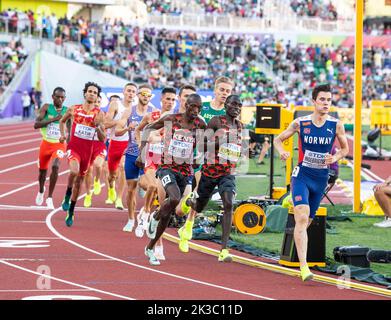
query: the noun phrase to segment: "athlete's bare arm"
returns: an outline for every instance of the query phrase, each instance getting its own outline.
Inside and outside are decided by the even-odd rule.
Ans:
[[[96,130],[99,141],[104,142],[106,139],[106,131],[104,125],[104,113],[101,111],[100,111],[95,120]]]
[[[137,123],[135,122],[133,122],[128,125],[127,124],[128,119],[131,113],[131,110],[126,110],[123,114],[121,118],[118,122],[115,127],[115,136],[121,136],[125,134],[127,132],[134,129],[136,127]]]
[[[45,127],[49,124],[56,121],[59,121],[62,117],[61,113],[57,116],[51,119],[45,120],[43,120],[47,112],[49,105],[49,104],[45,103],[39,111],[39,113],[35,121],[34,125],[34,129],[38,129],[44,127]]]
[[[284,150],[283,146],[283,142],[288,139],[292,136],[297,132],[299,132],[300,125],[298,119],[295,119],[288,127],[288,128],[275,138],[274,143],[275,149],[279,152],[281,160],[287,160],[290,156],[290,152]]]
[[[169,114],[160,118],[156,121],[149,124],[144,128],[141,141],[140,148],[140,152],[138,158],[137,158],[135,163],[138,167],[143,168],[144,168],[145,160],[145,153],[144,149],[147,142],[152,131],[158,130],[164,127],[166,121],[167,122],[172,123],[173,117],[174,115]]]
[[[146,126],[150,123],[151,119],[151,114],[146,114],[142,119],[138,126],[135,129],[135,138],[139,146],[141,142],[140,140],[140,137],[141,133]]]
[[[349,150],[349,148],[346,136],[344,127],[340,120],[338,121],[336,129],[336,138],[337,138],[340,145],[340,150],[339,150],[333,155],[330,154],[326,155],[325,159],[325,163],[328,165],[338,161],[343,158],[348,154]]]
[[[116,126],[117,122],[118,121],[114,120],[113,119],[118,111],[118,102],[116,101],[112,101],[111,103],[110,101],[109,109],[105,117],[105,119],[104,124],[106,129],[112,128],[112,127]]]
[[[66,112],[62,117],[59,122],[59,127],[61,136],[60,137],[59,141],[62,143],[66,140],[65,128],[67,120],[72,118],[73,113],[75,106],[70,107],[72,108],[68,108]]]

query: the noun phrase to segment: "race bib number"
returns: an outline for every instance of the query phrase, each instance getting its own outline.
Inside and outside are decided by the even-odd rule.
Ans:
[[[59,139],[61,135],[60,133],[59,124],[54,123],[50,123],[49,125],[48,123],[46,134],[47,132],[47,138],[49,139],[53,139],[57,140]]]
[[[95,128],[87,126],[80,124],[76,124],[74,135],[79,138],[88,140],[92,140],[94,137],[95,132]]]
[[[163,177],[162,176],[161,182],[163,187],[164,187],[168,184],[172,182],[170,177],[171,176],[167,175]]]
[[[302,165],[310,168],[319,169],[326,169],[328,168],[326,164],[325,163],[325,158],[326,154],[324,153],[320,153],[312,151],[306,150],[304,156],[303,160]]]
[[[224,159],[229,161],[232,162],[237,162],[240,158],[241,150],[241,146],[236,144],[230,143],[225,143],[221,145],[219,149],[218,156],[220,159]]]
[[[174,158],[191,159],[193,154],[193,143],[181,141],[174,139],[172,139],[169,146],[168,150],[168,154],[174,157]]]
[[[149,152],[153,153],[154,154],[161,154],[163,153],[163,149],[164,145],[163,143],[153,143],[155,144],[150,144],[149,147]]]

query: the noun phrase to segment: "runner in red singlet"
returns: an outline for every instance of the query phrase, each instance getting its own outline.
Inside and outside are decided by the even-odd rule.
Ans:
[[[105,141],[105,132],[103,124],[104,119],[103,114],[96,105],[96,101],[101,91],[100,86],[93,82],[89,82],[85,84],[83,92],[85,100],[83,104],[72,106],[65,114],[60,121],[60,131],[61,133],[60,142],[64,142],[66,138],[65,133],[65,124],[68,119],[72,118],[73,122],[71,132],[71,137],[67,149],[70,171],[68,182],[68,186],[62,206],[64,211],[68,212],[65,220],[68,227],[72,226],[74,219],[74,210],[78,196],[79,196],[80,188],[89,166],[92,154],[94,134],[97,134],[99,141]]]

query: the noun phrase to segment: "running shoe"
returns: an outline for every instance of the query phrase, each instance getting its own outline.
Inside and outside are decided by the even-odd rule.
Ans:
[[[309,269],[308,265],[307,265],[303,267],[300,267],[300,270],[302,281],[308,281],[314,278],[312,277],[314,276]]]
[[[165,260],[165,257],[163,251],[163,246],[160,246],[156,245],[154,249],[154,253],[155,257],[159,260]]]
[[[35,202],[38,206],[42,205],[44,198],[45,188],[44,186],[44,190],[43,193],[38,192],[36,198]]]
[[[99,195],[101,192],[101,185],[99,180],[94,179],[94,195]]]
[[[53,201],[51,197],[48,197],[46,200],[46,204],[47,208],[53,210],[54,208],[54,206]]]
[[[147,247],[145,247],[145,254],[149,259],[149,263],[154,266],[160,265],[160,264],[159,260],[155,257],[154,252],[152,249],[147,249]]]
[[[135,230],[135,233],[136,237],[140,238],[143,237],[146,227],[145,229],[145,225],[147,224],[147,222],[144,218],[144,207],[142,207],[136,217],[137,221],[137,226]]]
[[[109,186],[108,193],[108,198],[114,203],[117,197],[115,187],[110,188]]]
[[[65,221],[65,222],[68,227],[71,227],[73,225],[74,217],[74,213],[69,211],[68,210],[67,215]]]
[[[84,199],[84,207],[88,208],[91,207],[92,201],[92,194],[89,195],[87,194]]]
[[[228,249],[222,249],[220,252],[219,256],[218,257],[218,261],[221,262],[232,262],[233,258],[232,257],[229,253]]]
[[[64,211],[68,211],[70,206],[70,196],[65,195],[64,199],[62,203],[62,208]]]
[[[121,198],[117,198],[115,201],[115,205],[116,209],[121,210],[123,210],[124,209],[123,204]]]
[[[123,229],[124,232],[132,232],[134,225],[134,221],[133,219],[129,219],[127,223]]]
[[[191,208],[191,204],[193,199],[195,198],[195,194],[192,192],[190,192],[183,200],[181,205],[181,209],[184,215],[186,215],[190,212]]]
[[[179,250],[184,253],[188,253],[189,251],[188,238],[187,240],[184,236],[184,226],[178,229],[178,234],[180,238],[179,245]]]
[[[159,223],[159,220],[155,220],[154,215],[154,213],[152,213],[150,217],[150,218],[147,230],[146,231],[147,236],[151,239],[154,239],[156,235],[157,227]]]
[[[378,223],[376,223],[373,225],[377,227],[386,228],[391,227],[391,219],[387,217],[384,220]]]
[[[115,203],[109,198],[105,200],[105,204],[110,204],[110,205]]]

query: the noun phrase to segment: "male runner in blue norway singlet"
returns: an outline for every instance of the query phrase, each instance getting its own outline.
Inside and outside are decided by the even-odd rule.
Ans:
[[[303,281],[309,280],[313,278],[313,274],[309,270],[306,259],[307,255],[308,239],[306,230],[311,223],[319,207],[322,196],[327,185],[329,165],[336,162],[348,154],[349,149],[343,125],[340,121],[328,115],[332,100],[332,93],[329,84],[316,86],[312,92],[312,97],[315,109],[311,115],[295,119],[286,130],[279,135],[275,140],[275,146],[280,155],[282,160],[287,160],[291,154],[283,149],[283,141],[289,138],[296,132],[299,134],[299,163],[292,172],[291,185],[295,221],[294,238],[300,264],[301,276]],[[331,150],[336,136],[341,148],[335,155],[331,155]]]

